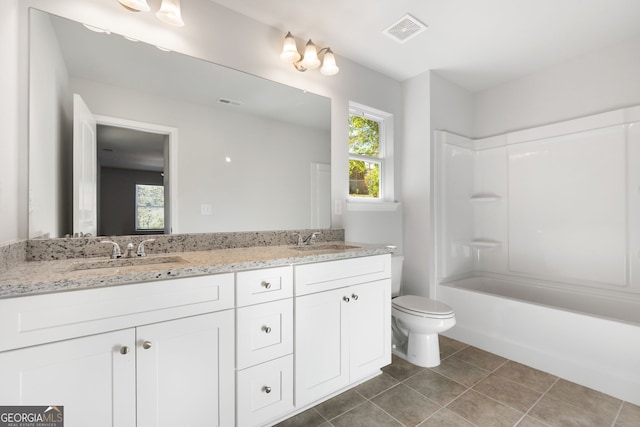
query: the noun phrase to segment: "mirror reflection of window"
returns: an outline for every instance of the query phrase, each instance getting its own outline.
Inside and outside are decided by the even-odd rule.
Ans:
[[[164,185],[154,185],[136,184],[136,210],[135,214],[137,231],[143,231],[160,230],[164,229]]]

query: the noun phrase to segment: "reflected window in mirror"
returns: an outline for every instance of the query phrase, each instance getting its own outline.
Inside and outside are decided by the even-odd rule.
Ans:
[[[135,206],[136,210],[135,215],[137,231],[159,231],[164,229],[164,185],[154,185],[136,184],[136,202]]]
[[[393,141],[391,137],[392,115],[358,104],[350,103],[349,114],[349,196],[352,201],[372,201],[393,200],[393,169],[392,165]]]

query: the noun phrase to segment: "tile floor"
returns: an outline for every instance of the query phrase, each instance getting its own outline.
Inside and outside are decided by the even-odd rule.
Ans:
[[[442,362],[440,366],[430,369],[418,367],[394,356],[392,364],[384,368],[382,374],[352,389],[278,424],[278,427],[303,426],[341,427],[410,426],[478,426],[482,427],[505,426],[536,427],[552,426],[611,427],[640,426],[640,407],[554,376],[445,337],[440,337]]]

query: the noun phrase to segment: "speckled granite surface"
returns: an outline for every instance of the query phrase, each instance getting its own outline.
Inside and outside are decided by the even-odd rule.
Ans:
[[[27,241],[27,260],[32,261],[40,261],[107,256],[111,253],[111,246],[100,242],[104,240],[110,240],[119,244],[123,251],[129,243],[133,243],[136,248],[139,243],[149,238],[156,240],[145,244],[148,254],[154,254],[234,248],[295,244],[297,238],[294,233],[299,233],[305,237],[316,231],[322,233],[317,236],[317,242],[336,241],[344,240],[344,229],[307,229],[305,230],[268,231],[221,233],[181,234],[147,236],[116,236],[81,238],[40,239]]]
[[[0,247],[0,272],[4,270],[12,267],[18,264],[26,261],[27,257],[27,241],[21,241],[1,246]]]
[[[342,240],[328,242],[319,242],[315,247],[305,247],[301,250],[291,243],[283,245],[269,245],[190,251],[179,251],[161,254],[150,255],[144,258],[109,260],[107,256],[92,258],[83,258],[43,261],[32,261],[19,263],[0,273],[0,298],[7,298],[54,292],[84,289],[147,281],[221,273],[294,264],[299,264],[391,253],[392,249],[382,246],[347,244]]]

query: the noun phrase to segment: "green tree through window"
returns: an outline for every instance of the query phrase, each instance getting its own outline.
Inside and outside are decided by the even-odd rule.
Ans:
[[[164,229],[164,186],[160,185],[148,185],[136,184],[136,230],[159,230]]]
[[[380,125],[377,121],[356,115],[349,115],[349,151],[350,155],[349,166],[349,195],[353,197],[365,197],[378,198],[380,187]]]

